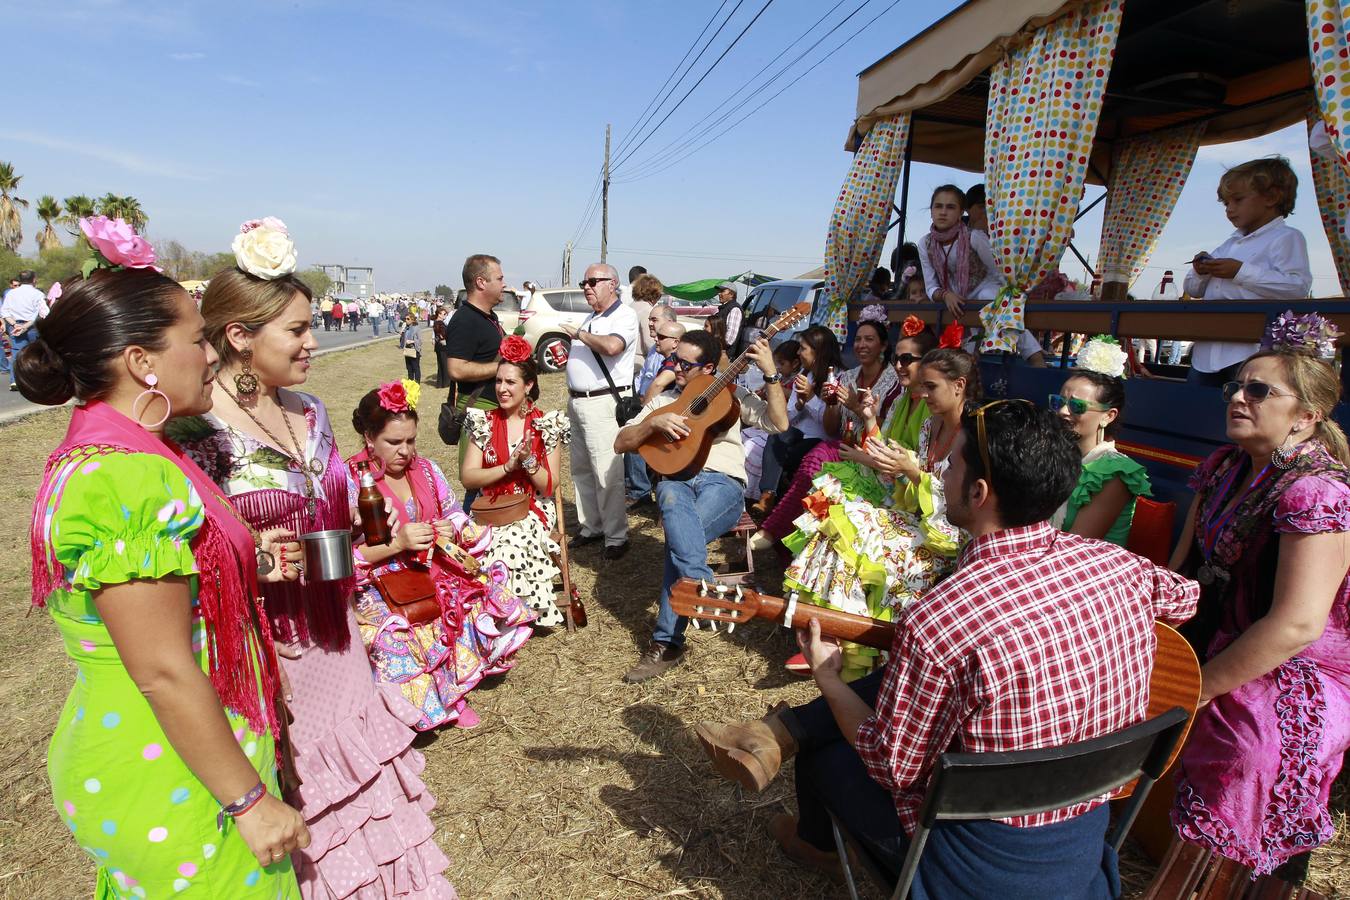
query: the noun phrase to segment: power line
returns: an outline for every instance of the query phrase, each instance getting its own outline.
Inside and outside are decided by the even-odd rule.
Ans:
[[[828,52],[824,56],[782,88],[724,130],[733,129],[762,109],[835,54],[898,4],[901,0],[894,0],[890,4],[851,35]],[[619,179],[614,183],[628,183],[657,175],[669,169],[695,154],[722,136],[719,132],[681,156],[656,170],[627,179]]]
[[[751,20],[695,83],[637,145],[629,150],[611,166],[611,173],[645,144],[702,83],[744,36],[769,7],[773,4],[774,0],[767,0]]]
[[[620,143],[620,150],[626,141],[636,134],[650,117],[642,119],[652,107],[657,97],[661,98],[657,105],[657,109],[684,78],[683,74],[663,97],[661,93],[667,86],[713,23],[730,0],[723,0],[720,5],[691,44],[680,61],[638,117],[639,122]],[[593,221],[602,194],[604,171],[603,165],[599,172],[583,207],[583,212],[570,238],[571,243],[576,244],[585,234]],[[740,0],[737,6],[703,47],[690,65],[690,71],[716,37],[730,20],[744,0]]]
[[[864,0],[850,13],[738,103],[720,116],[705,129],[701,127],[716,115],[719,110],[752,84],[791,49],[803,40],[841,6],[847,1],[840,0],[836,4],[721,103],[706,115],[688,128],[685,135],[673,141],[647,159],[637,164],[639,171],[630,173],[630,177],[640,175],[642,169],[657,165],[676,155],[705,137],[708,129],[715,128],[733,115],[769,87],[825,40],[867,6],[873,0]]]
[[[666,87],[670,84],[671,80],[679,70],[712,24],[717,18],[730,0],[722,0],[721,4],[691,44],[680,61],[668,76],[660,88],[654,93],[652,98],[642,112],[637,118],[640,120],[652,109],[653,103],[657,103],[657,98]],[[626,143],[629,139],[641,129],[641,122],[626,133],[615,149],[616,154],[624,149]],[[705,45],[704,48],[690,65],[691,70],[706,49],[708,45]],[[731,16],[728,16],[726,21],[719,27],[718,32],[725,26],[727,21],[730,21]],[[716,37],[716,33],[709,40],[709,45]],[[676,88],[671,87],[671,92]],[[661,101],[663,103],[665,98],[663,97]],[[683,80],[683,74],[680,80]],[[676,86],[680,83],[677,81]]]

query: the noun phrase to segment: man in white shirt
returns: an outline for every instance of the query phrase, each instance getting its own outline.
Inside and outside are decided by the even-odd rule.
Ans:
[[[1220,180],[1219,191],[1226,215],[1237,230],[1212,253],[1197,254],[1184,281],[1186,293],[1195,298],[1207,300],[1262,299],[1301,299],[1309,297],[1312,279],[1305,237],[1283,220],[1293,211],[1298,181],[1287,161],[1274,157],[1254,160],[1229,169]],[[1197,341],[1192,349],[1190,383],[1218,386],[1233,378],[1244,360],[1260,348],[1254,343]]]
[[[661,675],[684,660],[686,619],[675,616],[669,602],[671,587],[679,577],[715,579],[707,561],[707,544],[730,530],[743,514],[746,475],[741,431],[742,425],[775,434],[788,428],[787,397],[781,389],[769,388],[765,400],[741,388],[732,388],[740,405],[741,416],[726,430],[709,436],[710,446],[703,469],[687,478],[664,478],[655,489],[662,513],[666,560],[658,614],[651,643],[637,663],[623,676],[627,683],[638,683]],[[672,441],[688,440],[691,430],[684,415],[655,411],[677,398],[691,377],[715,374],[723,355],[720,343],[707,330],[686,331],[676,349],[676,380],[671,390],[647,403],[639,417],[616,434],[615,449],[621,452],[635,451],[657,433]],[[780,379],[768,341],[761,338],[747,351],[767,381],[775,385]]]
[[[31,269],[19,272],[17,286],[6,292],[0,307],[0,318],[11,341],[13,358],[17,358],[18,354],[34,339],[37,320],[48,315],[48,308],[44,294],[35,287],[35,274]],[[10,391],[18,390],[11,377]]]
[[[378,337],[381,320],[384,316],[384,305],[376,298],[367,303],[366,313],[373,327],[373,336]]]
[[[580,285],[592,312],[579,326],[561,325],[572,341],[566,371],[570,399],[568,407],[571,430],[571,468],[575,491],[579,532],[572,545],[579,546],[605,539],[604,559],[617,561],[629,548],[623,456],[614,451],[614,440],[619,428],[615,413],[619,398],[632,392],[639,323],[631,308],[621,303],[616,269],[604,263],[588,267]]]

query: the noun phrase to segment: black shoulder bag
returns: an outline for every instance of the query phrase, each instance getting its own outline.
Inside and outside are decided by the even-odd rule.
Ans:
[[[458,382],[456,382],[448,398],[442,404],[438,420],[438,433],[444,443],[451,446],[457,446],[460,441],[468,408],[474,405],[487,387],[485,382],[466,395],[466,401],[462,409],[459,404]]]
[[[620,427],[626,426],[633,419],[640,414],[643,407],[641,399],[634,394],[627,396],[620,395],[621,389],[617,388],[603,359],[602,355],[592,350],[593,355],[600,367],[603,375],[611,390],[616,400],[616,420]]]

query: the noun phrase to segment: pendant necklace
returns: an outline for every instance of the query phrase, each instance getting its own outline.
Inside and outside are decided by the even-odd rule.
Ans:
[[[228,390],[217,374],[215,382],[273,443],[275,447],[279,449],[287,456],[291,470],[301,474],[305,481],[306,515],[312,518],[317,510],[315,479],[323,474],[325,467],[322,461],[316,457],[306,461],[304,457],[304,451],[307,444],[302,444],[298,439],[278,395],[277,405],[280,409],[283,422],[291,439],[295,452],[291,451],[252,411],[242,405],[236,396]],[[306,435],[308,441],[309,434],[307,430]]]

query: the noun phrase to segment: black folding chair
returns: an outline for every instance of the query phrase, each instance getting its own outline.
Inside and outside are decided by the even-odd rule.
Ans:
[[[1108,840],[1113,849],[1118,851],[1153,783],[1160,777],[1183,734],[1189,715],[1182,707],[1175,707],[1164,714],[1105,736],[1056,748],[1000,753],[947,753],[940,756],[927,789],[917,825],[897,882],[891,870],[845,830],[834,810],[830,810],[834,839],[851,899],[859,900],[846,846],[854,847],[857,857],[884,890],[893,890],[892,900],[906,899],[931,830],[940,821],[992,820],[1030,815],[1071,805],[1108,793],[1137,778],[1137,783]],[[826,798],[827,807],[837,799]]]

